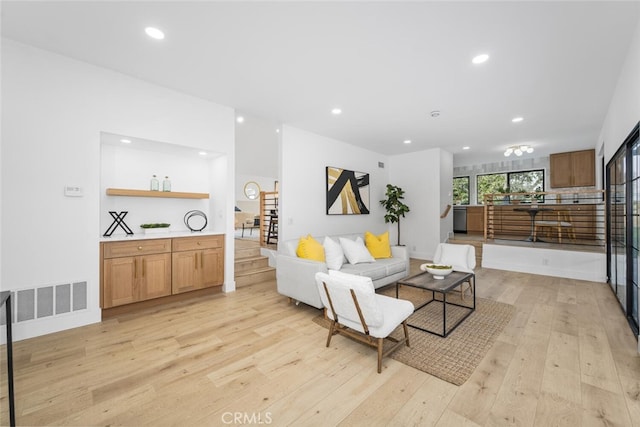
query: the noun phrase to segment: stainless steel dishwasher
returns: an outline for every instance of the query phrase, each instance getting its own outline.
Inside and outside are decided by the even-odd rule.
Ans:
[[[467,212],[466,207],[462,206],[454,206],[453,211],[454,209],[453,216],[453,232],[466,233],[467,231]]]

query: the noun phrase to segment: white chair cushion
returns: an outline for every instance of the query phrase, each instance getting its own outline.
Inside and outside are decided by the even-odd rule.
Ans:
[[[347,238],[340,237],[339,240],[345,255],[350,264],[364,263],[375,262],[375,260],[366,247],[361,237],[359,237],[354,241]]]
[[[361,326],[356,330],[363,331],[358,313],[349,289],[354,289],[357,300],[366,323],[370,327],[378,327],[384,324],[384,315],[377,303],[375,291],[371,279],[367,277],[342,273],[331,269],[328,274],[322,273],[316,273],[316,282],[323,305],[327,308],[327,313],[332,320],[333,318],[330,305],[322,282],[326,283],[333,306],[338,316],[339,322],[343,324],[347,320]]]
[[[382,312],[384,312],[384,322],[378,326],[368,325],[369,335],[375,338],[385,338],[391,334],[397,327],[413,313],[414,309],[414,305],[409,301],[401,299],[397,299],[382,295],[375,295],[375,298]],[[360,321],[354,321],[338,314],[339,319],[339,323],[357,331],[364,332]],[[327,313],[330,319],[333,319],[329,309]]]
[[[327,236],[324,240],[323,245],[325,252],[325,259],[327,266],[328,270],[340,270],[343,264],[344,258],[344,253],[341,245],[329,237]]]
[[[379,326],[383,324],[384,320],[384,315],[379,306],[375,298],[376,294],[371,277],[353,275],[333,270],[329,270],[330,284],[330,294],[337,288],[341,293],[344,288],[348,296],[349,307],[353,307],[354,316],[349,315],[348,318],[359,323],[360,319],[355,308],[352,297],[349,290],[354,289],[363,317],[368,326]],[[340,319],[340,310],[333,303]]]
[[[475,248],[470,245],[464,245],[441,243],[437,249],[434,258],[434,262],[440,264],[451,265],[455,271],[458,271],[471,273],[475,267]]]

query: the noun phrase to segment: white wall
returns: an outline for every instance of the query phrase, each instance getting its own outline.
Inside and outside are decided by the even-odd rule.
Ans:
[[[383,199],[389,174],[386,156],[342,142],[283,125],[280,151],[282,158],[280,190],[279,235],[280,241],[297,238],[309,234],[320,236],[328,234],[343,234],[368,231],[376,233],[386,231],[388,227],[384,222],[384,209],[378,202]],[[370,173],[370,215],[326,215],[326,166],[339,167],[345,169]],[[378,168],[378,162],[385,162],[385,168]]]
[[[412,257],[422,259],[432,259],[438,244],[446,240],[448,233],[453,230],[452,213],[442,221],[440,216],[451,202],[453,160],[452,154],[440,149],[431,149],[423,151],[394,156],[390,157],[390,183],[399,186],[405,190],[405,203],[412,209],[401,222],[401,243],[407,246]]]
[[[125,222],[135,234],[141,233],[140,224],[162,222],[171,224],[171,231],[189,231],[184,222],[184,215],[191,210],[201,210],[209,219],[206,230],[213,230],[216,225],[215,216],[210,213],[209,199],[140,198],[138,197],[115,197],[106,195],[106,188],[118,188],[148,190],[151,177],[155,172],[162,188],[163,177],[168,174],[174,192],[189,192],[210,193],[211,185],[209,174],[212,160],[198,155],[196,150],[175,150],[171,153],[148,150],[136,149],[134,144],[116,146],[102,143],[101,153],[100,228],[102,234],[114,220],[108,211],[128,211]],[[125,235],[125,231],[118,227],[112,236]],[[225,231],[224,225],[219,225],[216,231]]]
[[[2,43],[2,187],[0,191],[2,206],[2,249],[0,287],[15,290],[82,281],[87,281],[89,302],[86,310],[15,324],[15,338],[20,339],[99,321],[99,237],[102,232],[100,225],[100,132],[107,132],[210,149],[226,155],[225,164],[211,173],[218,174],[219,188],[213,188],[212,210],[227,230],[226,267],[225,287],[233,286],[233,191],[235,162],[234,155],[234,110],[153,85],[117,73],[4,39]],[[65,184],[84,188],[84,198],[65,198],[62,192]]]
[[[640,73],[640,22],[639,22],[621,72],[600,135],[598,142],[604,145],[605,163],[610,160],[628,135],[640,119]]]

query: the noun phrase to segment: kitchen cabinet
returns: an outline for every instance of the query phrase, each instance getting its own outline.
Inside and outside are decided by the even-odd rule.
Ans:
[[[467,233],[484,233],[484,206],[467,206]]]
[[[550,154],[550,188],[580,187],[595,186],[595,149],[561,153]]]
[[[222,236],[207,236],[200,238],[180,238],[174,239],[172,258],[172,293],[176,294],[223,284],[224,259],[223,242]]]
[[[103,267],[102,308],[108,308],[165,296],[171,294],[171,239],[158,239],[157,240],[118,242],[106,244],[103,249]]]

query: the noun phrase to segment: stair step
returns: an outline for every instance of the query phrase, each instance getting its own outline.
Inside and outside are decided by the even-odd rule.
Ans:
[[[258,269],[261,269],[269,266],[268,263],[268,258],[263,256],[256,256],[258,257],[236,258],[235,263],[235,272],[245,272]]]
[[[260,248],[259,246],[257,247],[240,248],[236,247],[235,250],[235,259],[256,257],[260,256]]]
[[[236,272],[235,277],[236,287],[244,286],[257,283],[271,280],[275,280],[276,276],[275,268],[267,267],[265,268],[257,269],[246,272]]]

